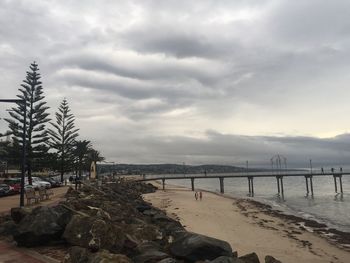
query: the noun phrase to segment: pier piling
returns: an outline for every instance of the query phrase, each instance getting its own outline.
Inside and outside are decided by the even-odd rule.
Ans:
[[[278,176],[276,177],[277,181],[277,185],[278,195],[280,194],[280,188],[279,177]]]
[[[162,187],[164,191],[165,189],[165,179],[162,179]]]
[[[313,190],[313,179],[311,174],[310,179],[310,184],[311,196],[313,196],[314,195]]]
[[[283,198],[284,196],[284,191],[283,180],[283,176],[281,176],[280,178],[281,188],[281,192]]]
[[[220,193],[224,193],[224,178],[223,177],[219,177],[220,183]]]
[[[191,181],[191,188],[193,192],[194,190],[194,179],[192,176]]]
[[[340,190],[343,195],[343,191],[342,180],[342,175],[339,175],[339,178]]]
[[[249,193],[249,196],[254,196],[254,188],[253,181],[253,177],[250,176],[246,178],[248,178]]]
[[[248,181],[249,195],[251,194],[251,186],[250,179],[251,178],[247,177]]]
[[[306,190],[306,196],[310,195],[309,194],[309,189],[308,182],[308,178],[309,177],[305,176]]]
[[[336,177],[337,176],[333,175],[334,179],[335,191],[336,194],[337,192],[337,184]]]

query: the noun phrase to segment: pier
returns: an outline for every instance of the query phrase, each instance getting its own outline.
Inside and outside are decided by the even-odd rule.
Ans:
[[[248,196],[254,196],[254,178],[262,178],[275,177],[277,181],[277,194],[283,198],[284,198],[284,188],[283,177],[305,177],[305,184],[306,196],[310,196],[313,197],[314,193],[313,182],[314,178],[316,181],[318,177],[333,177],[335,193],[343,194],[342,176],[349,176],[350,172],[328,172],[314,173],[306,171],[283,171],[283,173],[272,171],[270,172],[247,172],[224,174],[213,174],[211,175],[207,173],[203,174],[191,174],[183,175],[177,174],[155,175],[149,175],[137,180],[141,182],[162,180],[163,191],[165,188],[165,181],[182,179],[183,180],[190,180],[191,184],[191,190],[194,191],[195,189],[195,179],[219,179],[219,184],[220,194],[225,192],[224,180],[227,178],[247,178],[248,182]]]

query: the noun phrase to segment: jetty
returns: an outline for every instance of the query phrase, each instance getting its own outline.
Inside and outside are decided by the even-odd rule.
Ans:
[[[345,172],[341,171],[337,172],[333,171],[329,172],[320,172],[315,173],[308,171],[284,171],[255,172],[224,173],[216,174],[181,174],[147,175],[143,175],[143,177],[136,180],[140,182],[153,181],[162,181],[163,191],[165,188],[165,181],[182,179],[183,180],[190,180],[192,192],[195,190],[195,179],[219,179],[220,193],[224,193],[224,180],[227,178],[247,178],[248,184],[248,192],[250,196],[254,196],[254,178],[262,178],[275,177],[276,179],[277,193],[283,197],[284,197],[284,188],[283,177],[305,177],[306,195],[314,196],[313,180],[319,177],[333,177],[335,193],[343,194],[343,187],[342,176],[349,176],[350,172]]]

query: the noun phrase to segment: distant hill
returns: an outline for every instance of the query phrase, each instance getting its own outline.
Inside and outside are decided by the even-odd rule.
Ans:
[[[185,174],[202,174],[206,172],[209,173],[224,173],[239,172],[246,171],[246,168],[239,167],[226,165],[200,165],[196,166],[190,165],[166,164],[150,164],[146,165],[138,164],[115,164],[114,168],[118,173],[129,174]],[[101,173],[113,171],[113,165],[98,164],[100,174]],[[264,169],[249,169],[249,171],[261,171]]]

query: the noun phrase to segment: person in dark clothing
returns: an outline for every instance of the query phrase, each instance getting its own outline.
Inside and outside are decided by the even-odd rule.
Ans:
[[[75,179],[75,189],[76,191],[79,187],[80,190],[81,186],[81,181],[79,176],[76,176]]]

